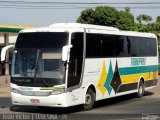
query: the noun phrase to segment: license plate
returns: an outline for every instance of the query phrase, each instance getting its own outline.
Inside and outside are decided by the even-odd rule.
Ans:
[[[37,104],[35,103],[40,103],[39,99],[30,99],[31,103]]]

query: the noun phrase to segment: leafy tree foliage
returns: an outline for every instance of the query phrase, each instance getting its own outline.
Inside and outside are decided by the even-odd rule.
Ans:
[[[156,35],[158,39],[159,45],[160,43],[160,22],[155,22],[147,25],[148,27],[148,31],[152,33],[156,34]]]
[[[116,27],[123,30],[130,30],[131,26],[132,28],[134,24],[134,16],[130,13],[126,11],[119,11],[114,8],[105,6],[104,7],[100,6],[101,7],[96,7],[96,9],[95,10],[91,9],[87,9],[82,11],[81,14],[82,15],[78,17],[77,22],[80,23],[94,24],[99,25],[109,26]]]
[[[116,25],[116,27],[122,30],[131,30],[134,26],[134,17],[130,12],[126,11],[119,11],[118,17]]]
[[[115,9],[111,7],[97,7],[94,12],[95,14],[95,23],[101,25],[116,26],[116,22],[118,17],[118,11]]]
[[[152,21],[152,17],[148,15],[143,14],[139,14],[141,15],[137,16],[137,20],[139,23],[143,23],[141,22],[143,21],[147,23],[150,21]]]
[[[115,9],[111,7],[97,7],[95,10],[91,9],[87,9],[82,11],[81,14],[82,15],[78,17],[77,22],[80,23],[94,24],[98,25],[111,26],[115,26],[117,21],[118,15],[118,11]]]
[[[95,20],[94,11],[93,9],[85,9],[87,10],[83,10],[81,13],[81,15],[77,20],[78,23],[91,24],[95,24]]]
[[[156,21],[156,22],[160,22],[160,16],[157,16]]]
[[[133,31],[146,32],[148,31],[148,26],[143,24],[135,23],[133,28],[132,29]]]

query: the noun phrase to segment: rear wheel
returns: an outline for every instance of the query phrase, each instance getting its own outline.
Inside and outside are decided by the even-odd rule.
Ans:
[[[140,98],[144,96],[145,89],[144,82],[141,80],[139,83],[138,89],[137,96],[138,97]]]
[[[95,93],[91,90],[93,89],[88,89],[85,97],[85,103],[83,107],[83,110],[91,110],[93,107],[95,100]]]

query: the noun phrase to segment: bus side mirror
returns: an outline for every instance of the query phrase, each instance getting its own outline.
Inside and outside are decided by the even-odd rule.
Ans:
[[[6,54],[8,50],[14,49],[14,45],[10,45],[3,47],[1,51],[1,60],[3,63],[6,59]]]
[[[71,45],[67,45],[63,47],[62,52],[62,60],[63,62],[67,62],[68,57],[70,50],[73,46]]]

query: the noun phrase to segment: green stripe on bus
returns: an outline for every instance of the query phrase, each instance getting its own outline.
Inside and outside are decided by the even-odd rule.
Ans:
[[[149,72],[158,71],[158,65],[152,65],[150,66],[143,66],[129,67],[119,68],[120,75],[128,75],[133,74],[144,73]]]

